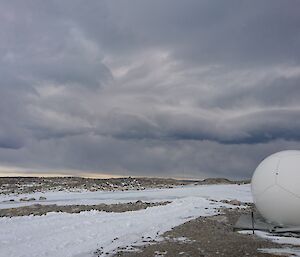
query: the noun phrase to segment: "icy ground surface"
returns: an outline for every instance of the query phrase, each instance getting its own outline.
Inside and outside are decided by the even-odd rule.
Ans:
[[[259,251],[267,253],[271,253],[279,255],[290,256],[298,256],[300,257],[300,239],[299,237],[287,236],[279,236],[273,235],[270,233],[262,231],[255,231],[255,235],[262,238],[267,239],[279,244],[298,246],[296,247],[274,248],[270,249],[268,248],[258,249]],[[252,234],[252,231],[241,231],[238,233],[245,234]]]
[[[298,256],[296,257],[300,256],[300,249],[296,249],[288,247],[284,248],[273,248],[269,249],[265,248],[261,249],[258,249],[258,251],[265,253],[273,254],[281,256],[289,256],[293,257]]]
[[[103,257],[107,251],[111,253],[118,247],[124,247],[143,242],[142,236],[148,240],[156,239],[157,235],[169,230],[173,227],[199,216],[208,216],[213,215],[216,207],[220,207],[220,204],[209,205],[209,201],[202,198],[192,197],[186,198],[173,201],[168,207],[155,207],[140,211],[121,213],[109,213],[93,211],[78,214],[50,213],[44,216],[35,217],[31,216],[27,217],[5,218],[0,219],[1,234],[0,235],[0,256],[15,257],[22,256],[27,257],[58,256],[62,256],[66,257],[70,256],[83,257],[92,256],[93,251],[103,248]],[[210,208],[205,210],[205,206]]]
[[[68,205],[79,204],[92,205],[102,203],[110,204],[132,202],[138,200],[155,202],[168,200],[171,201],[178,198],[182,198],[190,196],[195,196],[220,200],[225,199],[237,199],[237,197],[245,202],[252,202],[250,185],[204,185],[200,186],[186,186],[169,189],[150,189],[139,191],[103,191],[89,192],[85,191],[81,192],[72,192],[58,191],[54,192],[38,193],[14,195],[0,195],[0,209],[11,208],[35,204],[47,204]],[[35,198],[35,201],[25,202],[20,202],[20,199],[25,198]],[[41,202],[37,199],[42,196],[47,198]],[[12,202],[8,201],[10,200],[15,200]]]
[[[209,186],[196,186],[171,189],[117,192],[69,193],[62,192],[56,193],[47,193],[46,197],[53,203],[76,203],[87,204],[103,202],[107,203],[116,202],[125,202],[141,200],[161,201],[166,200],[172,200],[171,204],[149,208],[144,210],[121,213],[110,213],[93,211],[76,214],[58,213],[49,213],[43,216],[33,216],[6,218],[0,218],[0,256],[11,257],[84,257],[93,256],[93,252],[98,249],[102,249],[103,253],[101,256],[107,256],[107,252],[112,253],[119,247],[124,247],[141,244],[146,240],[158,240],[160,235],[174,227],[197,217],[214,215],[218,207],[229,205],[209,200],[235,199],[245,202],[251,202],[250,185],[211,185]]]
[[[291,237],[285,236],[276,236],[271,234],[267,232],[261,231],[255,231],[255,235],[256,235],[263,238],[268,239],[274,242],[281,244],[288,244],[300,246],[300,238],[296,237],[289,236]],[[252,234],[252,231],[242,231],[239,233],[246,234]]]

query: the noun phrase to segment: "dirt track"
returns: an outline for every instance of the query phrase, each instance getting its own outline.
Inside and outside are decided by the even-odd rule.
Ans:
[[[256,250],[262,248],[277,248],[282,246],[262,239],[252,235],[244,235],[233,231],[233,225],[241,213],[250,211],[250,209],[246,210],[232,209],[222,210],[224,213],[216,216],[208,217],[200,217],[194,220],[185,223],[167,232],[163,236],[164,240],[153,244],[136,248],[139,252],[128,252],[120,251],[114,256],[133,257],[155,257],[153,256],[178,257],[186,256],[195,257],[214,257],[218,256],[229,257],[242,257],[246,256],[257,257],[265,257],[278,256],[272,254],[262,253]]]

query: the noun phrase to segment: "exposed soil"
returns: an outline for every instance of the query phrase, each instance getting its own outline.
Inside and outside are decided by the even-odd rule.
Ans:
[[[229,257],[242,257],[246,256],[257,257],[266,257],[277,256],[272,254],[258,252],[257,249],[264,248],[279,248],[281,246],[270,241],[264,240],[253,235],[246,235],[233,231],[233,225],[241,213],[249,212],[251,208],[245,209],[238,209],[227,209],[221,210],[222,214],[210,217],[202,217],[192,220],[174,228],[163,235],[163,240],[150,245],[146,245],[138,247],[134,247],[137,251],[130,252],[122,251],[117,252],[114,256],[133,257],[151,257],[155,256],[178,257],[186,256],[195,257],[214,257],[218,256]]]
[[[4,209],[0,209],[0,217],[28,216],[29,215],[43,215],[49,212],[59,212],[74,213],[78,213],[84,211],[88,211],[95,210],[109,212],[118,212],[135,211],[161,205],[165,205],[171,202],[162,202],[152,203],[146,202],[139,201],[131,203],[113,204],[106,205],[108,204],[88,205],[69,205],[65,206],[49,205],[44,205],[36,204],[29,206],[14,208]]]

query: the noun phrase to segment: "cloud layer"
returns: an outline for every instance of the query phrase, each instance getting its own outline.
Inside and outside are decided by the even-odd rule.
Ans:
[[[0,6],[0,166],[17,167],[55,173],[68,169],[73,175],[88,172],[129,175],[194,177],[223,176],[233,178],[249,178],[258,162],[267,155],[280,150],[300,148],[300,51],[300,5],[298,1],[227,1],[223,3],[208,1],[144,1],[126,0],[121,2],[113,1],[60,1],[42,2],[32,1],[3,1]]]

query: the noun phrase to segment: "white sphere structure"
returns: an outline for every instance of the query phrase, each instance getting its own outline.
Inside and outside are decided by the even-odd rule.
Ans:
[[[292,150],[275,153],[271,155],[262,161],[256,169],[252,177],[251,186],[254,202],[259,212],[268,221],[283,226],[300,226],[300,151]]]

